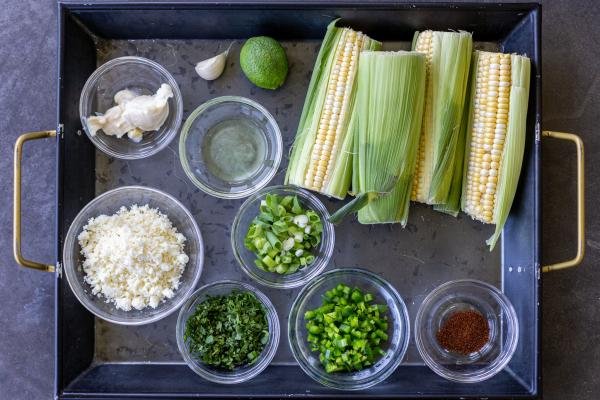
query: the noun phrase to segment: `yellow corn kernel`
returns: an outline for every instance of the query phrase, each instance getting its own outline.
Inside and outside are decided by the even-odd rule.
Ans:
[[[342,199],[346,196],[350,185],[352,162],[351,150],[354,136],[348,134],[349,127],[355,96],[355,84],[359,59],[361,50],[379,50],[382,44],[361,33],[348,28],[337,28],[334,21],[329,25],[317,59],[309,87],[284,183],[300,186]]]
[[[424,54],[426,59],[426,88],[423,118],[416,169],[412,187],[411,200],[434,205],[441,211],[456,215],[459,208],[464,152],[465,130],[461,129],[472,50],[472,35],[467,32],[445,32],[428,30],[416,33],[413,42],[413,50]]]
[[[339,141],[345,128],[344,123],[349,106],[350,94],[356,73],[358,56],[363,46],[364,34],[345,28],[335,50],[335,63],[332,68],[327,87],[327,93],[320,119],[316,140],[311,152],[310,160],[304,180],[304,186],[310,190],[321,191],[329,178],[339,145]]]
[[[429,183],[431,179],[431,170],[426,171],[426,167],[432,163],[426,161],[433,157],[431,137],[423,133],[430,128],[430,121],[426,116],[423,121],[419,143],[419,149],[417,155],[417,160],[411,196],[411,200],[426,203],[428,199],[429,191]],[[424,116],[431,115],[431,101],[432,97],[431,74],[431,65],[433,53],[432,48],[432,44],[433,32],[430,30],[420,32],[414,50],[419,52],[425,54],[426,68],[426,90],[424,110]]]
[[[471,145],[469,151],[465,186],[464,211],[474,218],[486,223],[494,223],[494,211],[496,204],[497,184],[508,124],[508,111],[510,100],[511,78],[511,55],[507,54],[484,52],[479,52],[476,65],[475,92],[472,115],[472,130],[467,134],[471,136]]]

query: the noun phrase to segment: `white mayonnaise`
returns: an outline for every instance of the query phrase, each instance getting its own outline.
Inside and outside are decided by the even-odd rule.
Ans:
[[[154,95],[138,95],[134,92],[126,89],[120,91],[115,94],[114,99],[116,105],[107,110],[104,115],[88,117],[87,122],[91,135],[95,135],[98,130],[102,130],[106,135],[115,136],[120,138],[127,133],[129,138],[136,142],[141,141],[144,131],[151,131],[158,130],[164,123],[168,116],[169,110],[168,99],[173,97],[172,88],[167,84],[162,84],[158,90]]]

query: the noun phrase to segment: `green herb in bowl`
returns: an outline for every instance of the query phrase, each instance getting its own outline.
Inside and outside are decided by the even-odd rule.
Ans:
[[[197,357],[204,363],[214,367],[231,370],[239,366],[252,364],[257,360],[269,339],[269,328],[265,310],[259,300],[250,292],[233,291],[227,295],[210,297],[196,306],[194,313],[188,318],[185,328],[184,339],[189,347],[190,353]]]
[[[388,340],[387,306],[372,303],[374,298],[372,294],[363,292],[357,288],[352,288],[343,284],[339,284],[325,293],[322,306],[313,310],[306,311],[304,316],[306,321],[307,337],[311,350],[320,352],[319,359],[327,373],[359,371],[374,364],[380,356],[386,354],[380,346]]]
[[[315,262],[315,256],[311,253],[320,243],[323,230],[323,224],[318,214],[313,210],[304,208],[300,203],[297,196],[282,196],[275,194],[267,194],[259,208],[259,212],[250,225],[244,240],[245,247],[256,254],[255,265],[266,271],[282,274],[291,274]]]

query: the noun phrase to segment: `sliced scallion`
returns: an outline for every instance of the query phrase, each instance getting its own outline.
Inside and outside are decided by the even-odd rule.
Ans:
[[[282,196],[275,194],[268,194],[259,207],[259,213],[249,227],[244,242],[246,248],[256,254],[255,265],[260,269],[281,274],[291,274],[314,263],[316,257],[311,253],[320,245],[323,226],[321,219],[314,210],[306,209],[302,206],[297,196]]]

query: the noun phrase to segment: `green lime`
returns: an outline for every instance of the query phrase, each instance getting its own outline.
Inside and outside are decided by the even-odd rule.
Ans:
[[[240,65],[245,75],[252,83],[261,88],[274,90],[281,86],[285,81],[288,71],[288,61],[284,49],[275,39],[264,36],[259,36],[248,39],[243,46],[240,53]]]

